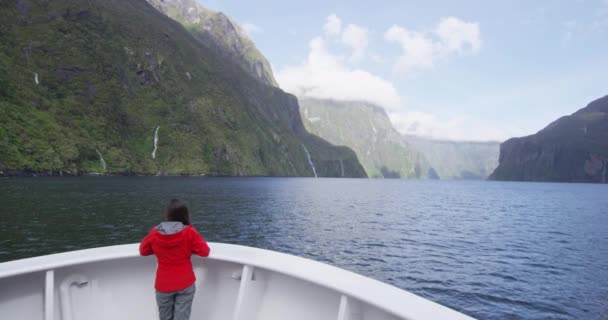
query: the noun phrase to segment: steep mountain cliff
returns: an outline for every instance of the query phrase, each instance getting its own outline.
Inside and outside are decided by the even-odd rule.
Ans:
[[[227,58],[231,59],[236,63],[240,65],[253,76],[270,85],[277,86],[270,65],[266,59],[258,50],[255,45],[240,26],[226,15],[220,12],[214,12],[204,7],[196,0],[146,0],[160,11],[185,26],[195,37],[199,39],[207,46],[221,56]]]
[[[498,161],[500,142],[494,142],[453,141],[429,139],[416,136],[405,136],[404,138],[418,151],[424,155],[441,179],[486,179],[498,165]]]
[[[6,174],[18,171],[46,173],[112,173],[311,176],[366,176],[354,153],[346,147],[334,147],[327,142],[306,132],[301,121],[297,99],[245,72],[240,65],[204,45],[181,25],[162,14],[144,0],[118,0],[20,0],[0,2],[0,170]]]
[[[424,157],[410,146],[393,127],[384,109],[369,103],[354,101],[341,101],[305,98],[300,100],[300,111],[306,127],[311,132],[325,139],[334,144],[347,146],[353,149],[370,177],[400,178],[436,178],[436,174]]]
[[[537,133],[526,137],[509,139],[501,145],[500,152],[499,165],[489,178],[496,180],[534,181],[577,182],[585,182],[606,183],[608,179],[608,95],[592,102],[584,108],[569,116],[565,116],[555,121]]]

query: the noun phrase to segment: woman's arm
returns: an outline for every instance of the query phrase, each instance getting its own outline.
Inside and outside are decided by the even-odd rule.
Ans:
[[[148,256],[154,254],[151,244],[153,229],[142,241],[140,244],[139,251],[141,256]]]
[[[210,249],[207,243],[203,237],[203,236],[199,234],[197,230],[193,227],[192,228],[192,232],[190,232],[190,239],[192,247],[192,252],[202,257],[206,257],[209,256],[210,250]]]

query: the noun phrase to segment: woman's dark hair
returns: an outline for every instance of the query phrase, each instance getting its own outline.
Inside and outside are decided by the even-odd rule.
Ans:
[[[189,211],[185,203],[178,199],[171,199],[165,210],[165,216],[167,221],[177,221],[181,222],[185,225],[190,225]]]

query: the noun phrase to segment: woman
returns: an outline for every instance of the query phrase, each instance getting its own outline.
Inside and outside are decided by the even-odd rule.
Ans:
[[[188,320],[190,317],[192,302],[195,292],[195,277],[191,261],[191,255],[195,254],[205,258],[209,255],[210,249],[205,240],[190,223],[188,207],[179,199],[172,199],[167,206],[165,212],[165,221],[153,228],[140,244],[140,252],[141,256],[156,255],[158,263],[155,282],[156,296],[160,320]]]

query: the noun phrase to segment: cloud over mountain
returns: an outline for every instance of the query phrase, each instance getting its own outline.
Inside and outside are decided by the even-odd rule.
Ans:
[[[280,69],[276,73],[276,78],[283,89],[298,96],[326,99],[347,100],[361,100],[370,102],[390,108],[397,108],[402,106],[401,98],[393,84],[389,81],[362,69],[353,66],[353,62],[360,61],[365,58],[368,41],[368,32],[366,28],[353,24],[348,24],[345,28],[340,18],[334,14],[327,16],[323,29],[323,34],[312,39],[309,44],[309,52],[306,60],[298,65],[287,66]],[[349,57],[331,52],[330,46],[339,44],[346,46],[351,52]]]
[[[433,68],[436,62],[440,60],[445,59],[452,55],[465,54],[475,54],[481,49],[481,35],[478,23],[466,22],[454,17],[442,18],[436,27],[432,32],[412,31],[398,25],[394,25],[387,30],[384,35],[385,40],[389,42],[398,44],[401,48],[402,52],[395,63],[393,71],[398,74],[406,74],[412,71]]]
[[[309,51],[305,60],[299,64],[281,67],[275,74],[278,82],[283,89],[300,97],[341,100],[357,100],[371,102],[387,109],[396,129],[405,134],[413,134],[430,137],[472,140],[500,140],[506,137],[504,132],[489,127],[477,128],[469,117],[442,117],[433,114],[410,109],[392,81],[372,73],[361,67],[366,62],[394,61],[393,72],[398,75],[433,68],[437,63],[459,55],[472,55],[478,53],[481,48],[481,33],[478,23],[464,21],[454,17],[441,18],[431,31],[417,31],[394,25],[385,31],[381,40],[391,43],[397,43],[401,48],[400,55],[392,58],[374,53],[368,53],[370,31],[365,27],[350,23],[346,24],[335,13],[326,17],[321,34],[313,38],[309,43]]]

